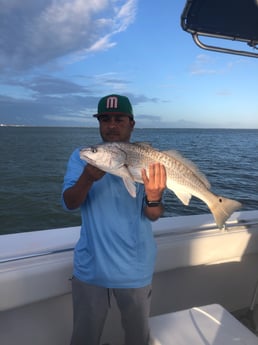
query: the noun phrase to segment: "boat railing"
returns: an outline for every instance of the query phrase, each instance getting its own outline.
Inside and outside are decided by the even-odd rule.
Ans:
[[[2,264],[48,256],[69,253],[73,254],[74,248],[79,235],[79,227],[71,227],[71,228],[47,230],[43,231],[18,234],[6,235],[1,236],[3,246],[0,255],[0,263]],[[225,228],[219,229],[213,221],[212,216],[208,214],[203,215],[191,216],[168,217],[162,218],[158,221],[153,223],[153,230],[154,236],[157,241],[167,240],[170,236],[172,241],[175,236],[179,236],[179,238],[207,236],[240,231],[250,232],[254,229],[258,229],[258,212],[252,211],[236,212],[229,220]],[[35,249],[35,242],[40,243]]]

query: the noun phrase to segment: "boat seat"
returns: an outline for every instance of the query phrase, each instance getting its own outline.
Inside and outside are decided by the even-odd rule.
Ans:
[[[207,305],[207,306],[191,308],[191,309],[150,317],[151,345],[187,345],[191,344],[198,345],[234,345],[238,344],[253,345],[257,345],[258,339],[254,333],[253,333],[241,323],[220,305],[217,304]]]
[[[184,30],[192,35],[194,42],[201,48],[214,51],[241,55],[254,57],[258,57],[258,52],[253,51],[258,48],[258,0],[187,0],[185,7],[181,16],[181,25]],[[213,42],[210,38],[223,39],[245,42],[251,47],[246,50],[241,50],[228,48],[224,48],[220,46],[213,45],[209,45],[203,42],[203,36],[209,37],[209,40]]]

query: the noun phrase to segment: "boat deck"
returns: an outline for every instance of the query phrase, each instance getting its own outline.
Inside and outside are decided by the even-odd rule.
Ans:
[[[236,311],[231,313],[234,317],[238,320],[253,333],[258,337],[258,305],[257,303],[253,309],[247,308]]]

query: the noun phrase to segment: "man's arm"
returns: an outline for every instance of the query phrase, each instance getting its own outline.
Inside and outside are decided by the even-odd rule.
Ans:
[[[105,175],[105,172],[89,164],[87,164],[84,169],[81,175],[77,181],[73,186],[66,189],[63,194],[63,197],[66,207],[71,210],[78,208],[84,201],[86,199],[88,192],[95,181],[99,180],[101,178]]]
[[[142,170],[142,178],[144,183],[145,189],[146,197],[149,202],[159,202],[157,206],[151,207],[147,205],[144,210],[145,214],[149,219],[153,221],[158,219],[164,212],[164,208],[162,202],[161,203],[163,193],[166,187],[166,171],[165,166],[159,163],[149,165],[149,176],[148,178],[145,169]]]

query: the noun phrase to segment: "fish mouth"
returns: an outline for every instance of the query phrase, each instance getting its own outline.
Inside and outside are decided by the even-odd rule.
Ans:
[[[94,160],[87,158],[86,159],[87,163],[95,167],[99,167],[98,166]]]
[[[82,149],[80,152],[80,158],[87,161],[89,163],[93,165],[95,163],[94,160],[88,157],[87,152],[89,150]]]

